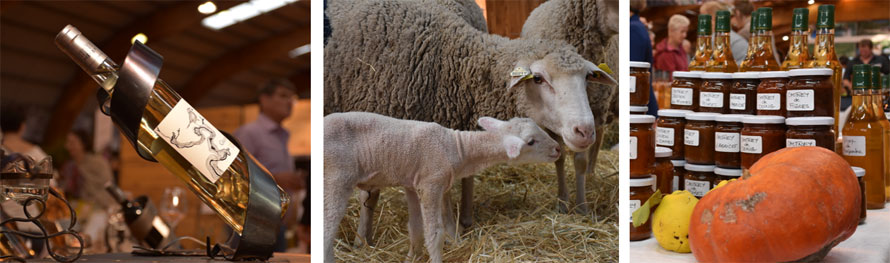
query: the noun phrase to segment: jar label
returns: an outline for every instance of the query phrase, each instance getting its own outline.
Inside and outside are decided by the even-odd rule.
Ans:
[[[684,143],[685,145],[694,146],[699,146],[699,131],[697,130],[689,129],[685,129],[684,132]]]
[[[679,176],[673,176],[672,189],[672,193],[673,191],[677,191],[679,190],[678,185],[679,187]]]
[[[635,160],[637,157],[637,137],[633,136],[631,136],[630,139],[630,145],[629,143],[630,151],[630,158],[631,160]]]
[[[762,154],[762,136],[751,136],[741,135],[740,142],[741,143],[740,150],[743,153],[758,154]]]
[[[693,106],[693,90],[690,88],[671,88],[671,104],[676,105]]]
[[[737,94],[733,93],[731,94],[730,95],[730,109],[737,110],[745,110],[746,108],[746,95],[744,94]]]
[[[700,92],[700,107],[723,108],[723,93],[717,92]]]
[[[726,152],[735,153],[740,151],[740,143],[739,139],[740,133],[715,132],[715,151],[722,152]]]
[[[656,127],[656,144],[662,146],[674,146],[674,128]]]
[[[223,175],[240,152],[238,148],[184,100],[180,99],[173,108],[156,127],[153,131],[156,133],[208,180],[213,184]]]
[[[685,190],[689,191],[693,195],[699,198],[703,197],[710,189],[710,182],[706,181],[691,180],[687,178],[685,181]]]
[[[775,93],[757,93],[757,110],[781,110],[781,94]]]
[[[630,76],[630,80],[629,91],[631,93],[635,93],[636,91],[636,77],[634,76]]]
[[[810,89],[808,90],[788,90],[786,93],[786,107],[788,111],[814,111],[814,96],[815,98],[814,90]]]
[[[866,156],[866,136],[849,136],[845,135],[843,138],[843,155],[848,156]]]
[[[630,200],[629,205],[631,217],[630,215],[629,220],[631,222],[633,221],[632,218],[633,213],[641,207],[641,201],[639,200]]]
[[[795,147],[810,146],[816,146],[816,140],[812,139],[786,139],[786,147],[789,148]]]

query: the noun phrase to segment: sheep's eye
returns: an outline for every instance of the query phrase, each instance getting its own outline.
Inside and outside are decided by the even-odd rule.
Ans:
[[[542,77],[539,75],[534,75],[533,80],[536,84],[541,84],[542,82]]]
[[[537,141],[533,139],[526,144],[529,146],[533,146],[536,142]]]

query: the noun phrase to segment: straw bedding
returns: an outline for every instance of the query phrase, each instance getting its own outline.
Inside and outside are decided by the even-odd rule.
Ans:
[[[490,168],[475,178],[476,223],[472,228],[461,232],[460,242],[456,243],[446,241],[444,248],[444,260],[450,262],[504,262],[525,261],[548,262],[618,262],[618,171],[618,151],[608,150],[612,143],[604,143],[608,146],[600,152],[595,175],[588,176],[587,185],[587,196],[592,211],[590,215],[560,214],[556,209],[557,180],[553,163],[510,167],[502,165]],[[359,206],[356,198],[351,199],[346,216],[340,226],[340,233],[335,245],[335,254],[338,261],[349,262],[390,262],[407,260],[409,245],[407,230],[407,211],[403,192],[401,188],[382,189],[374,221],[374,246],[354,247],[352,243],[356,235]],[[574,189],[574,175],[570,157],[566,169],[570,189]],[[459,204],[460,186],[458,181],[450,192],[453,203]],[[428,260],[425,249],[420,260]],[[457,217],[457,208],[453,208]]]

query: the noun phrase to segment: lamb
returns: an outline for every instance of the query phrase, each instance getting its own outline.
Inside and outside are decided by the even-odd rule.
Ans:
[[[617,85],[612,77],[576,53],[574,47],[562,41],[523,39],[512,40],[482,32],[467,24],[463,19],[439,5],[427,5],[411,1],[346,1],[331,2],[328,11],[334,31],[325,52],[325,114],[349,111],[367,111],[404,119],[436,122],[448,128],[464,130],[472,129],[479,117],[485,115],[503,119],[514,117],[529,117],[548,130],[562,137],[569,149],[582,152],[593,144],[594,120],[586,94],[588,81]],[[466,226],[472,225],[472,178],[462,179],[463,195],[461,209],[461,224]]]
[[[339,224],[345,214],[348,200],[356,187],[366,190],[395,186],[404,187],[408,202],[409,220],[408,226],[410,242],[409,259],[419,254],[421,243],[425,246],[432,262],[441,262],[444,231],[442,217],[445,193],[456,179],[466,178],[483,169],[499,163],[517,164],[555,161],[560,156],[560,145],[530,119],[519,118],[503,121],[488,117],[481,117],[477,122],[485,131],[460,131],[449,129],[435,123],[396,119],[372,113],[360,112],[333,113],[324,118],[324,250],[326,262],[334,262],[333,244]]]
[[[604,61],[614,69],[617,69],[618,55],[618,1],[600,0],[552,0],[542,4],[533,11],[527,19],[523,27],[521,38],[560,40],[565,41],[577,48],[579,54],[588,61],[599,62]],[[596,137],[594,145],[586,151],[574,153],[576,185],[575,211],[584,214],[588,213],[588,206],[585,197],[585,178],[587,174],[593,174],[605,132],[604,127],[618,117],[618,91],[616,87],[596,85],[589,90],[588,97],[593,115],[597,117],[595,125]],[[559,211],[568,213],[568,193],[565,182],[564,157],[556,161],[558,184]]]

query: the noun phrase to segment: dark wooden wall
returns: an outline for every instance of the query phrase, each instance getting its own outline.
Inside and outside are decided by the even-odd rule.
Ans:
[[[485,0],[485,10],[487,17],[488,28],[490,33],[504,36],[510,38],[519,38],[524,23],[529,14],[539,5],[546,0]]]

